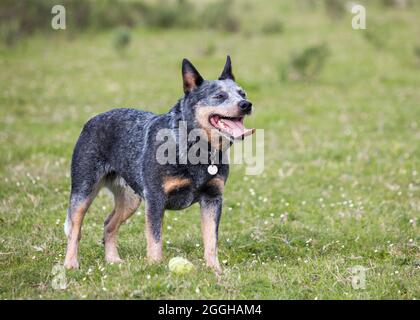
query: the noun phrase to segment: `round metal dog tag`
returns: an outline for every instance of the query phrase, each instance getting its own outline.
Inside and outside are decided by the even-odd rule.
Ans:
[[[218,170],[218,167],[215,165],[209,165],[207,171],[208,169],[208,173],[211,175],[213,175],[217,174]]]

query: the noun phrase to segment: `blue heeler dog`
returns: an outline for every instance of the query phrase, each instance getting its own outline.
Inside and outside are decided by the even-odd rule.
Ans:
[[[116,109],[97,115],[86,123],[76,144],[73,154],[71,168],[71,196],[65,227],[68,243],[64,266],[68,268],[78,268],[78,250],[83,219],[89,207],[101,188],[105,186],[114,194],[115,207],[104,223],[104,240],[106,261],[112,263],[121,262],[117,248],[117,235],[120,225],[136,211],[140,204],[141,200],[145,201],[147,255],[149,262],[159,262],[162,258],[162,223],[165,209],[172,210],[184,209],[197,202],[201,208],[201,225],[204,248],[204,256],[206,264],[220,274],[221,270],[217,255],[218,228],[222,210],[223,189],[228,177],[229,167],[228,163],[216,163],[213,158],[217,153],[217,159],[222,159],[233,141],[253,133],[254,129],[246,129],[243,124],[244,116],[252,112],[252,104],[246,98],[245,91],[235,82],[232,69],[229,55],[219,80],[204,80],[194,66],[185,58],[182,63],[182,72],[184,95],[168,113],[160,115],[133,109]],[[204,163],[192,164],[189,159],[184,163],[159,163],[156,156],[159,147],[163,142],[156,138],[158,132],[163,129],[170,130],[176,138],[176,159],[181,157],[179,131],[179,122],[186,123],[187,131],[200,128],[205,134],[206,154]]]

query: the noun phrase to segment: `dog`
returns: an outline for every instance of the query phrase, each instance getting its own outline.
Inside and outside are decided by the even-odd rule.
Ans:
[[[245,128],[243,124],[244,117],[252,113],[252,103],[247,99],[245,91],[236,83],[232,70],[231,57],[227,56],[225,66],[218,80],[204,80],[192,63],[184,58],[182,62],[182,74],[184,95],[167,113],[159,115],[135,109],[114,109],[94,117],[85,124],[73,151],[71,166],[71,191],[68,211],[64,229],[68,239],[67,248],[64,264],[65,268],[79,268],[78,251],[83,219],[90,205],[102,187],[106,187],[113,193],[115,204],[114,208],[104,222],[104,232],[105,260],[110,263],[118,263],[122,262],[117,249],[117,235],[120,225],[134,214],[141,202],[145,202],[147,257],[149,262],[159,262],[162,258],[162,223],[165,210],[180,210],[188,207],[197,202],[200,204],[202,237],[204,246],[204,258],[206,265],[220,275],[221,269],[218,259],[218,229],[222,211],[223,193],[229,172],[229,163],[215,163],[214,154],[220,159],[224,157],[229,147],[236,140],[252,134],[255,130]],[[172,132],[176,146],[176,160],[180,159],[183,153],[180,149],[179,123],[183,122],[188,133],[195,129],[202,129],[205,148],[204,156],[206,163],[192,163],[188,160],[183,163],[158,163],[156,155],[163,142],[156,139],[158,132],[164,129]]]

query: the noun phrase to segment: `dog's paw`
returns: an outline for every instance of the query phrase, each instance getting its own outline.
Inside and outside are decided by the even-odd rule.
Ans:
[[[211,261],[213,262],[208,262],[207,261],[206,266],[210,268],[214,271],[217,276],[220,276],[222,273],[222,269],[219,263],[219,262],[215,261],[217,262]]]
[[[217,276],[220,276],[222,273],[222,269],[220,265],[218,264],[212,267]]]
[[[64,264],[64,268],[69,269],[77,269],[79,268],[79,264],[77,260],[71,260],[69,261],[65,261]]]
[[[124,260],[117,256],[113,256],[109,257],[106,257],[106,262],[112,264],[120,264],[124,262]]]
[[[162,257],[148,257],[147,260],[148,263],[151,264],[157,264],[161,262],[162,261]]]

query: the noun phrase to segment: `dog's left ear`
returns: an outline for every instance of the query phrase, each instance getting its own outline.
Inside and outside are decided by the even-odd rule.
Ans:
[[[229,79],[235,81],[235,80],[234,76],[232,72],[231,59],[229,55],[228,54],[226,61],[223,71],[219,78],[219,80],[224,80]]]
[[[190,61],[184,58],[182,62],[182,71],[183,83],[184,93],[186,94],[190,92],[195,88],[201,85],[204,80],[197,70],[192,64]]]

